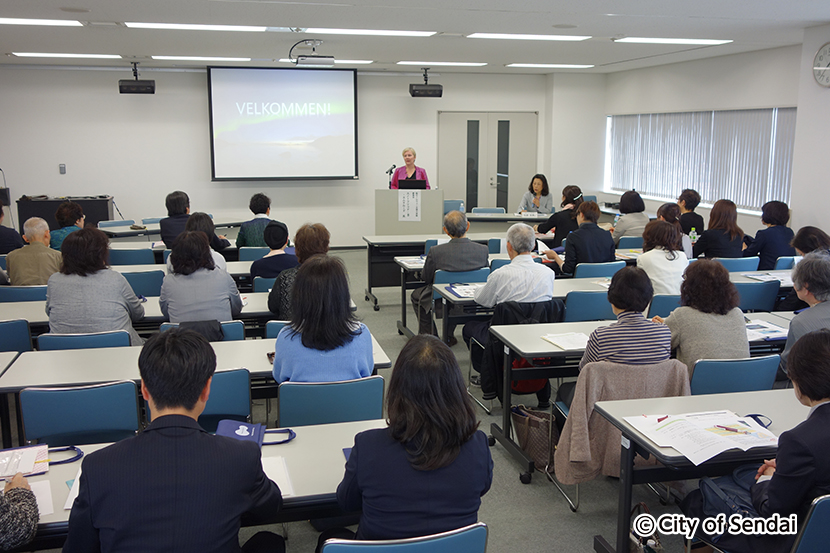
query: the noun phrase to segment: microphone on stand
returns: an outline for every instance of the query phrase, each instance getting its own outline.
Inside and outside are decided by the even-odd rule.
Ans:
[[[396,169],[396,165],[395,164],[391,164],[393,165],[386,171],[386,174],[390,174]]]

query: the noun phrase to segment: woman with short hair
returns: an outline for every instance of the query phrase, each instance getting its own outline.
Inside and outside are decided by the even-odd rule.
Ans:
[[[679,233],[683,252],[689,260],[693,255],[693,244],[690,237],[683,232],[683,228],[680,221],[681,215],[680,207],[675,203],[669,202],[661,205],[656,214],[658,220],[665,221],[674,225]]]
[[[50,232],[50,247],[55,250],[62,251],[62,243],[68,235],[83,228],[85,217],[81,205],[72,201],[66,201],[61,203],[56,212],[55,216],[60,228]]]
[[[556,262],[563,275],[572,275],[578,263],[594,263],[611,262],[615,260],[615,245],[611,235],[596,224],[601,213],[596,202],[591,201],[582,203],[577,209],[576,220],[580,228],[570,233],[566,242],[564,261],[554,250],[546,250],[545,255]]]
[[[751,243],[743,245],[743,257],[760,256],[758,270],[774,270],[778,257],[795,256],[795,250],[790,244],[794,237],[794,231],[786,225],[790,218],[789,209],[786,203],[779,201],[769,201],[762,206],[762,213],[761,222],[766,228],[758,231],[754,239],[747,238]]]
[[[645,205],[640,195],[634,190],[628,190],[621,197],[619,205],[619,209],[621,216],[612,230],[612,236],[615,245],[619,244],[620,238],[624,236],[633,236],[637,237],[641,236],[647,223],[649,222],[649,217],[644,213],[645,209]]]
[[[517,211],[521,213],[524,212],[541,213],[545,214],[551,212],[553,208],[551,195],[546,177],[542,174],[535,174],[532,178],[527,191],[523,196]]]
[[[416,153],[413,147],[408,147],[403,149],[402,154],[405,165],[396,169],[392,176],[391,185],[391,189],[399,189],[399,180],[421,180],[425,181],[425,188],[430,190],[430,186],[426,172],[423,168],[415,166]]]
[[[644,253],[637,258],[637,266],[644,270],[650,279],[654,290],[654,294],[665,294],[676,295],[680,294],[680,288],[684,272],[688,264],[688,260],[682,249],[680,236],[679,225],[675,225],[663,220],[650,221],[646,226],[643,234],[644,242],[643,249]]]

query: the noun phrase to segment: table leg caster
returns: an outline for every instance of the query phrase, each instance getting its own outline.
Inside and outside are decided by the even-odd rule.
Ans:
[[[532,474],[530,473],[521,473],[520,476],[520,480],[522,484],[530,484],[532,479]]]
[[[379,311],[380,309],[379,305],[374,305],[373,307],[374,311]]]
[[[496,440],[494,436],[490,435],[489,437],[488,435],[488,445],[491,447],[495,446]]]

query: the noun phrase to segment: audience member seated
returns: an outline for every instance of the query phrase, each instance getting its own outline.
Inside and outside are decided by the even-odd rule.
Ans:
[[[637,237],[642,236],[645,227],[649,221],[649,217],[644,213],[645,209],[645,205],[640,195],[635,190],[631,190],[624,193],[620,199],[619,210],[622,215],[616,223],[612,231],[612,237],[616,246],[619,242],[621,237],[626,236],[633,236]]]
[[[60,228],[50,233],[50,247],[61,252],[63,242],[66,236],[83,228],[85,218],[82,208],[78,203],[71,201],[66,201],[61,204],[56,211],[55,216]]]
[[[262,193],[257,193],[252,196],[249,203],[249,209],[255,214],[253,219],[242,223],[236,239],[236,243],[237,247],[264,247],[268,246],[267,241],[264,236],[265,229],[271,220],[270,217],[270,207],[271,201],[269,197]]]
[[[690,237],[684,233],[680,220],[681,215],[679,206],[675,203],[665,203],[658,208],[657,215],[657,220],[665,221],[675,225],[681,238],[682,249],[687,258],[691,259],[693,255],[693,245]]]
[[[271,251],[263,257],[253,262],[251,266],[250,273],[251,279],[256,277],[271,278],[276,278],[283,270],[295,267],[300,263],[295,255],[286,253],[284,250],[288,243],[289,234],[286,225],[277,221],[269,221],[264,230],[264,239]]]
[[[742,257],[743,232],[737,224],[737,212],[736,205],[730,200],[721,199],[716,201],[710,213],[709,228],[701,234],[698,240],[693,247],[693,257],[696,258],[701,256],[710,257],[733,258]]]
[[[189,196],[184,191],[175,191],[167,195],[165,202],[169,217],[159,220],[161,238],[167,249],[172,249],[177,237],[185,231],[185,227],[190,214]]]
[[[701,200],[699,193],[692,189],[684,189],[678,198],[677,203],[681,213],[679,220],[684,234],[690,235],[694,228],[696,233],[699,237],[705,230],[703,217],[694,211],[699,204]]]
[[[553,210],[553,197],[550,191],[546,177],[542,174],[536,174],[532,178],[528,188],[528,191],[524,193],[517,212],[521,213],[528,212],[548,214]]]
[[[10,252],[6,258],[6,262],[10,283],[15,286],[38,285],[46,285],[50,276],[60,271],[62,259],[61,253],[50,248],[50,233],[48,223],[40,217],[34,217],[27,220],[24,224],[24,236],[28,245]]]
[[[314,255],[327,254],[329,247],[330,233],[322,223],[304,224],[297,232],[294,240],[296,256],[300,264]],[[290,320],[292,316],[292,290],[298,267],[293,267],[282,271],[277,278],[269,294],[268,301],[268,309],[280,320]]]
[[[665,294],[678,295],[684,272],[688,264],[688,259],[682,250],[680,239],[681,235],[679,226],[662,220],[649,222],[643,234],[644,242],[643,249],[644,253],[637,258],[637,266],[645,271],[650,279],[655,294]]]
[[[676,357],[692,371],[696,361],[700,359],[732,359],[750,357],[744,316],[739,307],[739,296],[736,287],[731,283],[728,272],[722,264],[713,260],[701,259],[689,264],[680,288],[681,306],[676,309],[665,319],[655,315],[653,321],[665,323],[671,331],[671,345],[676,351]]]
[[[597,224],[600,215],[600,211],[596,202],[582,202],[577,209],[576,220],[579,227],[567,236],[564,261],[556,252],[550,250],[546,251],[545,255],[556,262],[563,275],[572,275],[578,263],[599,263],[615,261],[616,257],[614,241],[610,233],[600,228]]]
[[[143,341],[132,326],[131,322],[141,320],[144,316],[144,307],[123,275],[108,268],[108,238],[103,232],[91,226],[72,233],[63,241],[61,270],[48,279],[46,307],[51,333],[62,334],[102,332],[122,329],[129,332],[131,345],[141,345]]]
[[[0,550],[6,551],[30,542],[35,536],[39,519],[39,513],[36,498],[23,474],[19,472],[5,482],[3,493],[0,497]]]
[[[345,475],[337,490],[338,503],[344,511],[362,511],[355,539],[369,540],[410,538],[448,531],[476,523],[482,497],[489,489],[492,481],[493,463],[485,434],[477,429],[479,423],[465,387],[457,361],[450,348],[433,336],[420,335],[412,338],[402,349],[395,363],[386,398],[389,427],[358,433],[347,462]],[[329,537],[349,537],[348,533],[321,534],[320,545]]]
[[[470,226],[465,214],[459,211],[451,211],[443,217],[443,232],[451,238],[449,242],[433,246],[428,253],[420,276],[426,285],[413,291],[411,298],[416,317],[419,322],[419,334],[438,334],[432,321],[432,305],[433,291],[432,287],[436,270],[453,271],[469,271],[488,266],[489,253],[487,246],[473,242],[465,236]]]
[[[176,241],[170,256],[174,272],[164,276],[159,301],[162,313],[167,320],[174,323],[193,321],[230,321],[241,312],[243,304],[235,283],[227,272],[216,268],[212,259],[207,235],[200,231],[185,231]]]
[[[789,220],[789,209],[786,203],[778,201],[769,201],[762,206],[762,216],[761,221],[767,228],[757,232],[754,240],[747,237],[749,244],[744,243],[743,257],[760,256],[758,270],[770,270],[774,269],[777,257],[795,256],[795,250],[790,244],[794,237],[793,230],[785,225]]]
[[[270,533],[257,533],[240,550],[239,533],[242,514],[246,514],[254,522],[271,521],[282,506],[281,492],[262,470],[260,447],[254,442],[212,435],[204,431],[197,422],[207,403],[216,366],[216,355],[207,340],[191,330],[172,329],[149,338],[138,359],[142,397],[150,404],[151,424],[137,435],[88,454],[84,459],[78,494],[69,517],[68,534],[63,551],[69,553],[132,551],[227,552],[283,552],[284,543],[281,537]]]
[[[808,254],[796,265],[792,272],[793,287],[799,299],[808,304],[809,308],[796,315],[790,322],[786,344],[782,353],[779,367],[783,373],[787,373],[788,356],[793,346],[801,337],[810,332],[824,328],[830,328],[830,296],[830,255],[824,252],[817,251]]]
[[[0,202],[0,255],[4,255],[14,250],[24,246],[23,240],[19,233],[14,229],[9,227],[3,226],[4,214],[4,205]]]
[[[790,245],[794,248],[797,255],[802,256],[815,251],[822,252],[830,255],[830,236],[820,229],[812,226],[804,226],[795,235]],[[789,292],[787,296],[776,304],[775,311],[795,311],[808,308],[807,304],[798,298],[796,291],[794,289]]]
[[[758,517],[769,520],[775,514],[783,519],[792,514],[797,514],[800,530],[812,500],[830,492],[830,404],[830,330],[822,329],[807,334],[799,339],[791,350],[789,373],[793,383],[795,396],[800,403],[810,408],[806,420],[778,437],[778,447],[775,459],[765,460],[761,466],[752,465],[737,469],[729,479],[734,493],[743,488],[741,504],[751,508],[746,518]],[[738,553],[766,553],[790,551],[797,534],[779,535],[732,534],[727,532],[719,536],[703,535],[721,550]],[[701,519],[717,514],[708,510],[704,511],[704,500],[700,490],[694,490],[681,502],[681,509],[687,516]],[[725,511],[724,516],[728,517],[733,513]]]
[[[223,236],[216,236],[215,231],[215,227],[212,220],[208,214],[200,212],[195,212],[189,215],[185,225],[185,231],[199,231],[204,233],[209,237],[211,248],[210,253],[215,267],[223,271],[227,271],[227,265],[224,256],[217,251],[230,245],[230,242]],[[167,263],[167,272],[172,274],[173,268],[171,258],[173,254],[171,250]]]
[[[276,340],[273,372],[276,382],[326,382],[357,379],[371,375],[374,368],[372,339],[368,328],[357,320],[350,306],[349,284],[344,263],[338,258],[325,255],[316,255],[307,260],[299,267],[292,291],[292,321],[281,330]]]
[[[560,247],[563,239],[567,238],[568,234],[578,228],[579,226],[576,220],[576,210],[583,201],[583,197],[581,189],[575,185],[569,185],[563,188],[562,193],[561,210],[555,213],[545,222],[535,226],[536,232],[544,234],[554,231],[552,247]]]
[[[551,270],[532,260],[531,251],[535,244],[535,234],[532,228],[523,223],[516,223],[510,227],[507,233],[507,249],[511,262],[491,273],[484,286],[476,290],[474,298],[477,303],[485,307],[493,307],[497,304],[512,301],[527,303],[541,302],[552,299],[555,274]],[[470,348],[470,341],[473,337],[481,344],[485,344],[489,331],[490,321],[472,321],[465,324],[462,334],[465,344]],[[486,365],[477,366],[475,362],[472,367],[481,373],[481,385],[484,399],[488,400],[497,398],[497,375],[491,372]],[[545,388],[537,393],[540,408],[548,408],[551,394],[549,382]]]

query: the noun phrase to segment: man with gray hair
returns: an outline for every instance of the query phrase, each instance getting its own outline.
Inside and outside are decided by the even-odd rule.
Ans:
[[[425,286],[414,290],[411,297],[416,316],[419,322],[419,334],[429,334],[438,335],[432,320],[432,300],[433,292],[432,287],[436,270],[453,271],[469,271],[488,266],[489,251],[487,246],[470,241],[466,236],[469,226],[466,215],[459,211],[450,211],[443,218],[443,230],[450,238],[449,242],[434,246],[428,252],[422,272],[422,276]],[[457,342],[450,329],[451,345]]]
[[[34,285],[46,285],[50,276],[55,273],[60,271],[62,256],[60,252],[50,248],[50,229],[44,218],[34,217],[27,220],[24,224],[24,241],[28,243],[23,247],[12,251],[7,255],[6,262],[10,283],[15,286]]]
[[[810,332],[825,328],[830,328],[830,295],[830,256],[823,252],[815,252],[806,254],[792,271],[793,286],[799,299],[807,303],[809,308],[801,312],[791,320],[785,347],[781,355],[778,378],[782,380],[787,370],[787,360],[791,349],[798,339]]]

